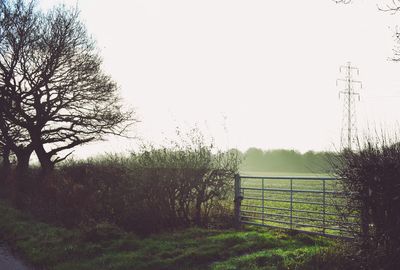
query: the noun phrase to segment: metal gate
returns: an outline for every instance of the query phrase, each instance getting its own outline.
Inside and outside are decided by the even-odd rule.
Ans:
[[[339,209],[344,207],[345,194],[341,192],[340,183],[337,178],[327,177],[303,177],[261,176],[243,176],[237,175],[235,182],[235,213],[238,224],[246,224],[282,228],[311,233],[334,236],[351,237],[351,230],[359,229],[359,215],[355,214],[347,217],[346,221],[342,219]]]

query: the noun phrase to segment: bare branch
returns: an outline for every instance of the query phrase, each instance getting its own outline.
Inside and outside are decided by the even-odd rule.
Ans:
[[[340,3],[341,4],[348,4],[352,2],[352,0],[331,0],[334,2],[338,4]]]

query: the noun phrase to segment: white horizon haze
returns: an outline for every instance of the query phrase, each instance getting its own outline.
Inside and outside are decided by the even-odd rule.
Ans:
[[[79,8],[81,17],[89,32],[97,42],[104,63],[103,68],[118,84],[125,104],[134,108],[141,122],[133,128],[131,135],[156,144],[162,144],[165,138],[174,138],[175,128],[190,129],[197,125],[207,136],[213,137],[219,148],[236,148],[243,151],[250,147],[266,149],[294,149],[304,152],[309,150],[320,151],[334,150],[339,147],[343,103],[338,94],[344,88],[336,86],[336,79],[345,76],[339,73],[339,67],[349,61],[360,70],[360,75],[354,79],[362,81],[364,87],[360,91],[361,99],[357,104],[357,123],[361,135],[374,128],[397,129],[400,116],[400,64],[390,60],[395,46],[394,32],[400,16],[378,11],[376,4],[383,1],[354,1],[348,5],[335,4],[332,0],[268,1],[206,0],[202,1],[182,0],[163,1],[159,0],[107,1],[83,0],[39,0],[39,6],[45,10],[60,3]],[[122,152],[138,148],[139,141],[111,137],[106,141],[94,143],[76,149],[76,157],[85,157],[106,152]]]

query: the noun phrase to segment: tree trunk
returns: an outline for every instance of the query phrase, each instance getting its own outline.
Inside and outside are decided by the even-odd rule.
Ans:
[[[201,203],[200,201],[196,201],[195,210],[195,225],[198,226],[202,226],[201,211]]]
[[[46,174],[54,169],[54,164],[51,160],[51,156],[47,153],[40,138],[40,132],[35,132],[37,133],[32,132],[31,134],[30,132],[31,140],[32,138],[33,147],[41,165],[42,173]]]
[[[6,181],[10,174],[11,170],[10,154],[10,150],[8,147],[4,146],[3,145],[2,154],[2,167],[0,177],[0,182],[2,186],[6,183]]]
[[[13,191],[13,201],[14,205],[18,208],[22,208],[24,204],[24,199],[26,186],[25,182],[30,179],[27,179],[29,164],[30,157],[33,151],[32,147],[29,146],[24,148],[20,148],[14,152],[17,158],[17,164],[15,172],[15,176],[12,189]]]
[[[4,146],[3,148],[2,155],[3,163],[3,167],[9,167],[11,165],[10,160],[10,149],[8,147]]]
[[[10,149],[8,147],[4,146],[2,152],[2,166],[5,173],[9,172],[11,168],[10,155]]]
[[[14,151],[17,158],[17,163],[15,175],[16,177],[15,182],[16,180],[16,186],[18,191],[20,191],[21,190],[23,185],[22,184],[26,179],[29,167],[29,161],[33,150],[30,146],[25,148],[21,148],[16,151]]]
[[[35,152],[38,157],[39,161],[41,165],[42,172],[46,174],[49,172],[53,171],[54,167],[54,163],[51,160],[51,158],[45,150],[42,145],[37,145],[39,146],[35,147]]]
[[[204,202],[204,192],[202,189],[197,196],[196,200],[195,209],[195,215],[194,219],[195,223],[196,226],[200,226],[200,227],[204,225],[202,217],[202,205]]]
[[[33,151],[32,149],[28,148],[24,148],[14,152],[17,157],[17,164],[16,171],[17,175],[24,175],[27,171],[29,167],[29,163],[30,157]]]

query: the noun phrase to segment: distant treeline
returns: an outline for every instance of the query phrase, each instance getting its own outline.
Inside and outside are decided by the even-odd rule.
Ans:
[[[329,173],[331,170],[331,162],[336,153],[330,152],[319,152],[309,151],[303,154],[297,151],[281,149],[277,150],[264,150],[257,148],[250,148],[243,153],[237,150],[239,156],[242,160],[240,168],[241,171],[252,171],[283,172],[312,173]]]

